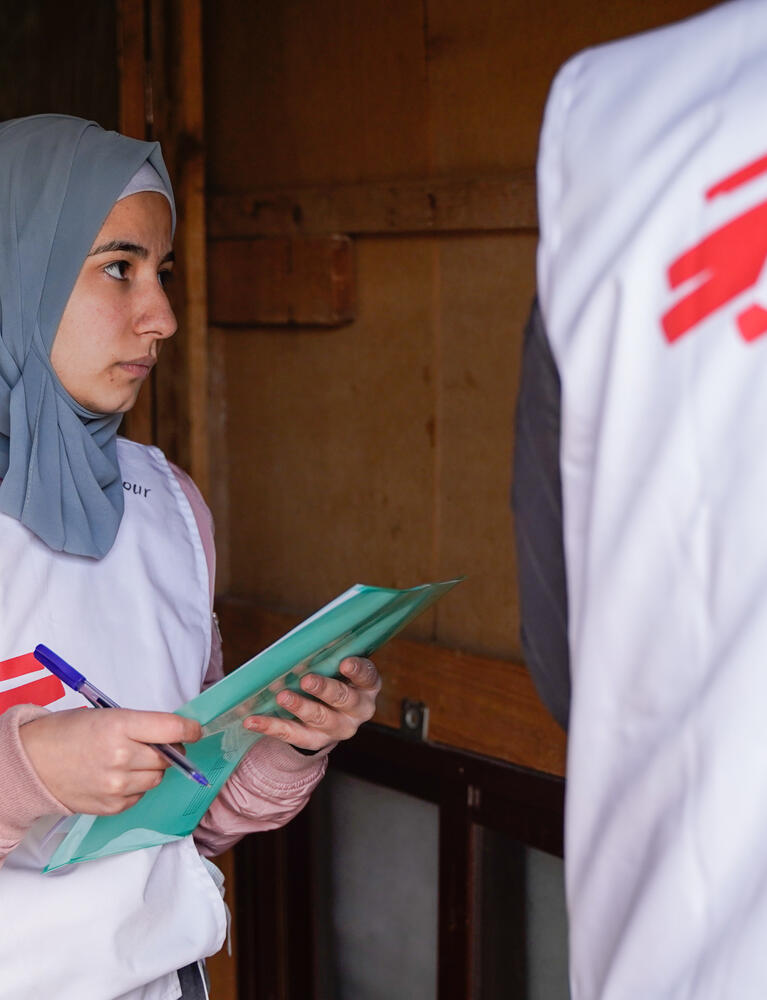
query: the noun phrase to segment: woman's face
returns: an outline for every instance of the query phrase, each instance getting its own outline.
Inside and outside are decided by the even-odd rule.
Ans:
[[[171,213],[167,199],[160,193],[142,191],[116,203],[102,226],[82,267],[61,319],[51,353],[51,363],[63,386],[84,407],[99,414],[125,412],[133,406],[142,385],[157,360],[163,340],[175,334],[177,323],[164,289],[174,265],[171,244]]]

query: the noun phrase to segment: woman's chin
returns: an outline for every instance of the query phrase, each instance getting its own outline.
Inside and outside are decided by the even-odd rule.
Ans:
[[[75,398],[78,403],[92,413],[103,416],[115,416],[124,414],[128,412],[134,407],[139,393],[134,393],[129,396],[101,398],[96,397],[89,400],[85,398],[79,399]]]

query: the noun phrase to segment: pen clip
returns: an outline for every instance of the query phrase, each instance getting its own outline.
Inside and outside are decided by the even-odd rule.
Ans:
[[[73,690],[78,691],[85,682],[85,677],[55,653],[44,645],[38,643],[33,654],[38,661]]]

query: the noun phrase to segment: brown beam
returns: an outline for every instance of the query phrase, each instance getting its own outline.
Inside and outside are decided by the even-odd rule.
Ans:
[[[173,7],[178,35],[176,74],[177,83],[176,100],[180,103],[176,124],[177,156],[176,160],[177,180],[183,213],[180,229],[181,252],[185,270],[184,336],[187,346],[187,408],[189,423],[189,471],[203,494],[208,497],[210,490],[209,391],[205,187],[204,107],[202,72],[202,0],[177,0]]]
[[[210,480],[207,290],[205,207],[205,164],[202,53],[201,0],[148,0],[151,59],[151,137],[159,139],[174,187],[177,211],[177,227],[175,237],[176,262],[171,297],[179,323],[179,333],[163,348],[163,363],[158,367],[156,388],[157,442],[171,459],[189,471],[204,495],[209,496]]]
[[[242,194],[217,194],[210,199],[209,234],[212,239],[330,233],[368,234],[482,231],[528,231],[537,229],[535,175],[533,169],[521,169],[503,174],[458,179],[448,178],[403,179],[346,185],[332,184],[317,186],[256,189]]]

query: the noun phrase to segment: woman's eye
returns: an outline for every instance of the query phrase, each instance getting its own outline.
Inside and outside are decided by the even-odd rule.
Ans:
[[[120,260],[107,264],[104,268],[104,272],[115,279],[123,281],[127,279],[127,272],[130,266],[128,261]]]

